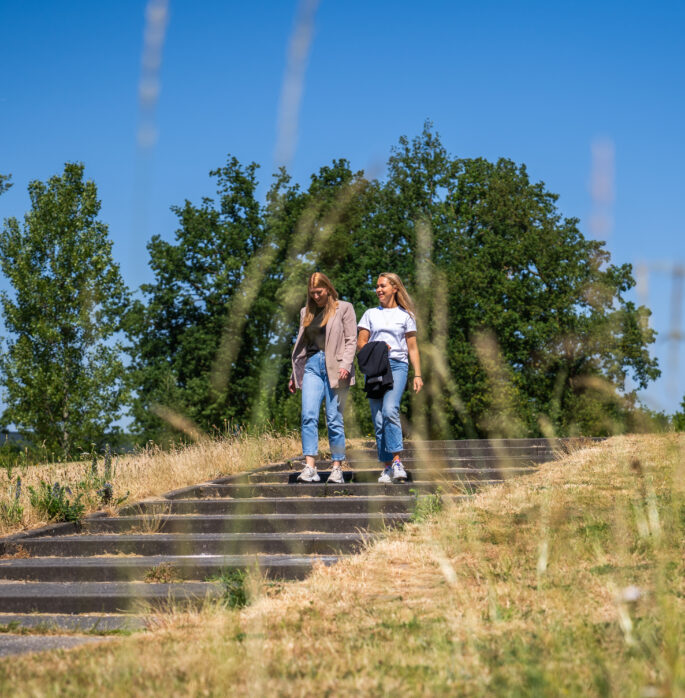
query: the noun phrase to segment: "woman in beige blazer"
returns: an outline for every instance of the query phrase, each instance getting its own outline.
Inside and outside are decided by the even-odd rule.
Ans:
[[[318,452],[318,422],[321,403],[325,397],[328,435],[332,459],[332,469],[327,481],[334,483],[344,483],[341,464],[345,457],[345,441],[343,412],[349,386],[354,383],[354,361],[357,337],[356,315],[352,304],[338,299],[337,292],[326,275],[317,271],[309,278],[307,305],[301,309],[299,330],[292,355],[292,372],[288,387],[292,394],[298,388],[302,390],[302,411],[301,430],[303,453],[306,460],[305,468],[297,479],[306,482],[317,482],[321,479],[314,464]]]

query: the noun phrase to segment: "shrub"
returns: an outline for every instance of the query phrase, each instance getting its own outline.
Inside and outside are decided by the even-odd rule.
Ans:
[[[86,507],[81,503],[82,493],[73,498],[69,498],[72,493],[71,489],[56,482],[52,485],[42,479],[37,490],[29,486],[30,501],[32,506],[40,513],[46,516],[49,520],[57,522],[81,522]]]
[[[249,600],[246,585],[248,575],[246,570],[242,569],[236,569],[232,570],[225,570],[217,577],[212,579],[220,584],[223,588],[223,600],[226,605],[231,608],[241,608],[248,605]]]

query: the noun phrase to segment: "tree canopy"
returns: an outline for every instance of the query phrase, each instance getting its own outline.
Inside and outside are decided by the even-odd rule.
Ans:
[[[11,179],[11,175],[0,174],[0,194],[1,194],[8,190],[12,186]]]
[[[134,429],[141,438],[163,440],[189,429],[206,431],[248,424],[295,428],[299,425],[299,397],[287,393],[291,351],[308,276],[317,269],[331,277],[341,297],[353,303],[358,316],[375,304],[374,281],[381,272],[398,272],[415,298],[426,390],[402,404],[411,426],[431,438],[489,435],[601,434],[632,427],[639,408],[636,392],[660,375],[657,363],[648,353],[655,336],[648,324],[649,310],[628,300],[634,281],[630,264],[613,264],[603,242],[584,237],[578,218],[564,218],[557,208],[558,196],[530,178],[526,166],[507,159],[459,158],[449,155],[430,122],[415,139],[401,138],[390,154],[384,178],[371,179],[341,158],[317,170],[305,186],[294,183],[283,168],[275,174],[263,202],[258,196],[257,163],[245,165],[229,154],[225,164],[210,173],[217,194],[195,203],[187,200],[172,208],[179,223],[172,240],[157,233],[148,244],[153,281],[141,287],[142,299],[132,302],[113,260],[107,227],[97,219],[100,205],[94,183],[83,181],[83,165],[66,164],[63,175],[30,184],[31,208],[22,227],[15,218],[6,220],[0,240],[0,262],[15,291],[1,297],[9,338],[0,366],[8,406],[2,417],[65,451],[85,440],[93,440],[114,422],[130,397]],[[347,405],[350,432],[370,434],[369,410],[359,385]],[[130,360],[125,368],[118,332],[126,331]],[[0,175],[0,193],[10,185],[9,176]]]
[[[33,181],[29,184],[31,207],[22,224],[15,218],[6,219],[0,237],[0,266],[11,284],[14,293],[3,292],[0,297],[5,325],[11,334],[0,361],[0,377],[6,404],[2,419],[5,424],[12,423],[48,448],[66,455],[95,441],[116,422],[127,400],[121,342],[116,340],[129,302],[128,293],[112,256],[112,246],[106,225],[97,219],[100,208],[95,183],[84,180],[84,165],[68,163],[62,174],[51,177],[47,182]]]
[[[397,271],[416,297],[421,347],[428,360],[425,372],[431,390],[405,410],[424,420],[428,434],[436,437],[500,433],[537,434],[549,427],[557,433],[599,433],[612,429],[636,401],[627,381],[641,388],[660,374],[647,349],[655,338],[648,326],[649,311],[625,299],[634,282],[630,265],[613,265],[602,242],[585,238],[575,218],[563,218],[556,207],[557,198],[540,182],[531,182],[525,166],[506,160],[451,158],[429,123],[415,139],[402,138],[391,154],[385,180],[369,180],[340,159],[314,173],[306,190],[292,184],[284,171],[279,172],[263,206],[255,200],[257,165],[242,166],[234,157],[215,173],[219,198],[175,208],[180,224],[174,245],[154,237],[149,246],[156,282],[143,288],[148,304],[139,306],[134,356],[140,390],[135,417],[141,429],[151,429],[150,403],[167,404],[207,430],[227,419],[234,422],[267,421],[297,427],[297,399],[286,394],[290,350],[309,273],[317,269],[329,275],[343,298],[354,303],[358,315],[376,302],[372,287],[379,272]],[[368,428],[365,404],[355,393],[356,417],[364,433]]]

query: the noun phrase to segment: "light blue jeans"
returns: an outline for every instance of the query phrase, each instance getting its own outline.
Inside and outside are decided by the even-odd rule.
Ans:
[[[325,405],[329,443],[333,460],[343,460],[345,456],[345,438],[343,416],[344,406],[348,391],[348,387],[336,389],[331,388],[326,369],[324,352],[320,351],[306,361],[302,387],[302,409],[301,432],[303,455],[308,456],[316,456],[318,452],[318,430],[319,414],[322,401],[325,396]]]
[[[389,359],[394,383],[393,388],[385,393],[381,399],[369,398],[372,419],[374,426],[379,461],[385,463],[391,461],[394,454],[403,451],[403,442],[399,408],[402,395],[406,385],[409,367],[408,363],[394,359]]]

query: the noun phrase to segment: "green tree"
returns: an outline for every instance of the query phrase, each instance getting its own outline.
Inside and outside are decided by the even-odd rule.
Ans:
[[[366,183],[360,173],[352,173],[346,160],[335,161],[312,176],[307,191],[291,183],[286,171],[278,171],[262,206],[255,197],[257,165],[244,166],[231,156],[224,167],[209,173],[217,182],[217,199],[204,198],[200,207],[189,202],[173,209],[180,222],[173,244],[155,236],[148,245],[155,281],[142,287],[145,303],[136,303],[129,329],[134,380],[137,390],[133,411],[137,430],[147,438],[162,440],[173,436],[186,417],[204,431],[229,423],[295,426],[299,423],[299,396],[291,396],[286,388],[290,367],[290,353],[298,324],[299,310],[305,301],[308,274],[319,268],[340,275],[337,281],[343,296],[360,283],[372,297],[368,273],[353,263],[356,250],[350,246],[350,232],[361,225]]]
[[[6,191],[12,186],[11,179],[11,175],[6,175],[0,174],[0,195]]]
[[[16,218],[7,218],[0,236],[0,265],[14,292],[0,294],[5,325],[11,336],[6,342],[6,351],[0,360],[1,380],[7,406],[2,417],[4,424],[13,424],[50,448],[67,455],[93,441],[98,441],[119,417],[126,400],[125,368],[121,358],[121,344],[117,339],[129,298],[118,267],[113,261],[107,226],[97,219],[100,208],[96,186],[92,181],[84,181],[84,165],[67,163],[62,174],[51,177],[47,182],[32,181],[28,188],[31,204],[22,226]]]
[[[546,191],[543,182],[531,183],[526,168],[503,158],[494,164],[483,159],[450,158],[429,123],[422,134],[412,141],[402,138],[390,157],[383,205],[370,225],[389,230],[390,258],[417,293],[424,344],[443,348],[449,367],[448,380],[435,374],[436,361],[427,366],[428,379],[443,386],[443,392],[429,408],[448,415],[449,432],[459,436],[473,431],[493,433],[493,414],[503,412],[502,399],[516,417],[502,433],[539,433],[541,417],[559,433],[603,431],[597,412],[613,412],[618,419],[626,396],[634,402],[634,393],[625,394],[628,376],[641,388],[659,375],[656,361],[647,353],[655,333],[647,327],[649,311],[628,301],[625,296],[634,283],[630,264],[612,265],[602,242],[586,239],[579,230],[577,219],[562,218],[556,207],[557,196]]]
[[[181,223],[173,244],[154,237],[149,246],[156,282],[143,288],[147,304],[137,304],[132,353],[138,390],[135,418],[142,432],[156,436],[163,425],[149,407],[161,404],[205,429],[230,421],[298,426],[299,398],[284,392],[299,309],[305,300],[307,276],[316,269],[329,274],[342,298],[354,303],[358,316],[375,303],[375,276],[384,271],[397,271],[416,297],[426,391],[402,407],[431,437],[492,434],[605,433],[627,424],[639,406],[627,379],[642,388],[660,372],[648,349],[655,335],[647,326],[649,311],[625,298],[634,283],[630,265],[612,265],[603,243],[584,238],[576,219],[562,218],[556,206],[557,196],[530,180],[525,167],[507,160],[461,159],[450,157],[429,123],[421,135],[411,141],[403,136],[392,151],[385,180],[369,180],[342,158],[312,174],[306,190],[292,184],[284,171],[278,172],[263,206],[256,199],[256,164],[244,167],[233,157],[217,172],[218,199],[175,209]],[[349,404],[362,433],[369,433],[368,407],[359,386]]]
[[[283,171],[277,175],[263,207],[255,197],[257,164],[242,166],[235,157],[229,157],[225,166],[209,173],[216,180],[218,200],[206,197],[198,207],[189,201],[172,209],[180,221],[173,244],[155,235],[148,245],[155,281],[142,287],[146,303],[136,303],[129,329],[134,382],[137,392],[133,407],[136,429],[147,438],[163,439],[177,433],[175,426],[161,418],[170,414],[189,419],[201,429],[222,428],[226,421],[247,423],[259,392],[261,365],[272,353],[275,299],[284,260],[294,222],[285,224],[297,199],[297,189],[289,186],[289,178]]]
[[[685,431],[685,395],[681,402],[681,411],[674,413],[672,420],[673,427],[676,431],[680,432]]]

